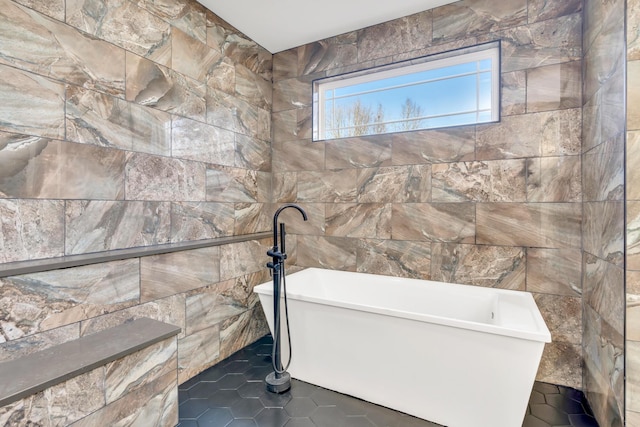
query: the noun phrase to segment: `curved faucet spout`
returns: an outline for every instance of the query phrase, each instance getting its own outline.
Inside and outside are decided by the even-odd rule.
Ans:
[[[273,218],[273,234],[274,238],[273,242],[273,246],[276,247],[278,246],[278,226],[277,226],[279,214],[284,210],[288,208],[293,208],[299,211],[302,215],[304,221],[307,221],[308,218],[306,212],[299,206],[295,204],[285,204],[276,211]]]

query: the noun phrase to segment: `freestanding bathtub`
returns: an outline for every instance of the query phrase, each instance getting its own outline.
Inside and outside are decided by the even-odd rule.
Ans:
[[[522,423],[545,343],[550,341],[550,334],[530,293],[368,274],[309,268],[286,276],[293,355],[289,371],[292,377],[450,427],[520,427]],[[255,287],[273,334],[273,284],[269,282]],[[284,365],[288,357],[288,346],[283,323],[282,356]]]

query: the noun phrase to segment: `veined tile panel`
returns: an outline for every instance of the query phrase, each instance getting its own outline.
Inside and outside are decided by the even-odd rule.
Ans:
[[[502,203],[479,203],[476,208],[477,212],[476,224],[477,230],[476,243],[485,244],[550,248],[579,248],[581,244],[581,229],[582,207],[580,203],[528,203],[524,204]]]
[[[464,202],[468,201],[485,202],[524,202],[526,198],[526,164],[523,159],[477,162],[442,163],[432,165],[432,184],[433,190],[432,202]]]
[[[391,56],[399,51],[404,52],[413,50],[430,45],[435,36],[434,25],[436,11],[427,10],[412,15],[376,25],[359,30],[357,36],[357,51],[359,63],[379,58]]]
[[[249,234],[272,230],[272,218],[267,211],[266,206],[269,206],[265,203],[234,203],[235,216],[235,221],[233,235],[240,235]]]
[[[272,145],[273,149],[272,168],[275,171],[285,172],[290,171],[316,171],[324,169],[326,148],[324,144],[305,139],[306,140],[281,142],[276,139]]]
[[[622,201],[605,201],[603,202],[587,202],[583,203],[583,250],[613,264],[621,266],[623,264],[624,244],[624,232],[625,228],[624,219],[624,207]]]
[[[624,155],[624,133],[620,133],[616,138],[606,141],[585,153],[582,157],[584,165],[582,169],[583,181],[583,201],[622,200],[624,193],[625,160]],[[630,178],[628,182],[634,182],[632,177],[637,173],[632,167],[639,159],[632,147],[635,142],[627,141],[627,167],[626,172]],[[632,198],[636,191],[634,186],[628,186],[626,190],[629,193],[627,197]]]
[[[582,192],[583,188],[581,178],[581,156],[562,156],[560,157],[549,157],[531,158],[527,159],[527,202],[581,202],[583,198]]]
[[[411,165],[402,167],[384,167],[360,169],[357,176],[358,203],[422,203],[431,201],[432,183],[432,165]]]
[[[206,200],[218,202],[241,202],[251,203],[268,201],[268,174],[265,172],[223,166],[209,165],[206,170]]]
[[[528,0],[528,22],[532,23],[562,16],[569,15],[580,12],[582,9],[582,0],[569,0],[559,1],[537,0]]]
[[[187,335],[191,335],[242,313],[248,310],[248,304],[249,296],[234,290],[240,280],[250,276],[259,277],[263,275],[256,273],[251,275],[225,281],[199,289],[186,297],[186,313]],[[253,286],[247,286],[239,289],[251,292]]]
[[[636,130],[640,129],[640,60],[635,60],[633,61],[629,61],[627,65],[627,74],[628,78],[627,85],[628,90],[627,95],[627,128],[631,130]]]
[[[64,215],[66,224],[65,247],[65,254],[68,255],[166,243],[170,241],[170,211],[171,207],[169,202],[109,201],[80,201],[74,200],[66,202]]]
[[[228,34],[224,40],[223,50],[226,56],[233,61],[233,63],[245,68],[268,81],[272,81],[272,73],[273,61],[272,54],[252,40],[241,34],[238,30],[234,30],[232,34]]]
[[[555,110],[570,108],[577,108],[581,106],[582,61],[573,61],[564,63],[545,66],[527,70],[527,102],[526,107],[528,112]]]
[[[391,215],[392,213],[391,204],[373,203],[334,203],[326,205],[326,223],[325,236],[332,236],[355,237],[366,238],[389,239],[391,236]]]
[[[223,281],[259,271],[265,268],[264,266],[267,259],[266,252],[271,243],[264,239],[230,244],[225,246],[220,255],[220,280]]]
[[[390,135],[392,143],[392,165],[404,165],[475,160],[476,126],[464,126],[431,130],[397,133]]]
[[[0,63],[10,65],[61,81],[123,97],[124,91],[125,54],[123,50],[113,45],[89,36],[58,21],[48,18],[33,10],[20,6],[10,0],[0,0]],[[26,6],[46,9],[46,3],[41,0],[30,1]],[[64,21],[64,1],[56,7],[62,7],[60,21]]]
[[[296,265],[304,267],[316,267],[349,271],[356,271],[357,251],[359,239],[352,239],[343,237],[299,235],[297,241],[297,260]]]
[[[222,56],[221,52],[211,48],[203,41],[196,39],[177,29],[173,29],[171,33],[171,53],[172,57],[171,64],[172,69],[199,81],[206,81],[207,77],[221,60]]]
[[[582,300],[580,296],[560,296],[548,294],[534,294],[535,301],[551,333],[552,342],[562,342],[580,345],[582,341]]]
[[[206,202],[179,202],[171,204],[171,223],[170,240],[173,242],[208,239],[233,235],[234,227],[234,203]]]
[[[243,65],[236,64],[235,69],[235,93],[253,105],[255,105],[270,112],[272,103],[272,82],[262,77]]]
[[[431,279],[431,242],[415,241],[361,239],[359,242],[356,253],[357,257],[356,262],[358,272],[422,279]]]
[[[69,325],[60,327],[9,341],[5,341],[3,334],[0,339],[0,362],[23,357],[36,352],[41,351],[66,342],[80,338],[79,331],[79,323]]]
[[[235,140],[233,132],[186,118],[174,117],[172,124],[172,136],[171,155],[174,157],[220,165],[233,166],[235,162]]]
[[[65,5],[65,0],[17,0],[16,3],[18,3],[38,11],[39,12],[60,21],[64,21]]]
[[[99,8],[91,7],[92,0],[74,0],[66,2],[66,22],[79,29],[134,53],[150,59],[163,65],[169,66],[171,62],[171,33],[169,24],[151,13],[141,8],[131,1],[118,0],[114,2],[105,3]]]
[[[241,349],[258,340],[269,332],[268,324],[263,311],[259,306],[239,315],[229,319],[221,324],[220,337],[220,351],[219,360],[226,358]]]
[[[127,52],[126,57],[126,99],[147,106],[200,121],[206,121],[206,104],[205,100],[206,90],[206,84],[198,82],[179,73],[134,54]]]
[[[344,202],[356,202],[357,194],[356,184],[358,173],[357,169],[340,169],[342,170],[308,171],[298,172],[298,201],[305,202],[325,202],[329,203]]]
[[[122,199],[124,195],[124,166],[125,154],[121,151],[59,141],[38,137],[0,132],[0,197],[60,199]]]
[[[178,340],[178,382],[181,384],[211,366],[217,361],[221,359],[220,354],[220,325],[214,325],[191,334],[183,338]]]
[[[488,33],[501,29],[521,25],[527,23],[527,0],[516,0],[507,2],[465,1],[439,7],[433,10],[433,41],[441,41]]]
[[[140,299],[142,303],[195,289],[216,283],[220,277],[220,247],[210,247],[198,249],[144,257],[140,261]]]
[[[520,70],[507,73],[502,73],[501,78],[501,116],[505,116],[523,114],[526,112],[527,83],[527,74],[525,70]]]
[[[207,112],[206,119],[209,124],[225,129],[246,135],[260,138],[264,140],[270,140],[270,130],[268,134],[261,121],[264,117],[269,116],[268,112],[257,107],[240,98],[212,88],[208,88],[206,98]]]
[[[525,274],[526,266],[524,249],[519,247],[472,245],[445,243],[434,243],[432,247],[431,262],[432,280],[453,283],[518,290],[525,290]]]
[[[139,271],[138,260],[132,259],[32,274],[11,277],[0,279],[2,295],[4,301],[0,323],[4,336],[11,340],[73,323],[102,314],[123,309],[139,303],[140,292],[139,287]]]
[[[530,292],[558,295],[574,296],[576,297],[582,295],[581,272],[582,254],[580,249],[557,249],[527,248],[527,271],[526,290]]]
[[[388,166],[391,164],[391,139],[386,135],[373,135],[371,136],[329,140],[325,141],[326,164],[325,165],[327,169],[358,168]]]
[[[126,168],[125,194],[127,200],[184,201],[205,201],[205,183],[206,167],[204,163],[149,155],[138,153],[129,153]]]
[[[0,125],[0,130],[59,139],[64,139],[64,85],[38,75],[3,65],[0,65],[0,97],[3,101],[0,105],[0,117],[4,117]]]
[[[188,0],[176,0],[169,2],[150,0],[133,0],[137,5],[159,17],[193,37],[206,44],[206,14],[207,10],[199,3]]]
[[[271,144],[267,141],[254,137],[239,134],[235,134],[235,158],[234,165],[237,167],[255,170],[265,172],[270,172],[272,163],[271,154]]]
[[[297,61],[297,72],[301,75],[307,75],[320,73],[327,70],[356,64],[358,61],[358,31],[353,31],[338,36],[304,45],[296,49],[297,53],[292,60]],[[286,76],[274,76],[279,80]],[[291,67],[296,72],[296,68],[293,63]],[[293,78],[296,74],[288,76]]]
[[[408,203],[404,204],[393,204],[392,221],[392,240],[409,240],[441,242],[474,243],[476,239],[475,208],[474,203]]]
[[[8,262],[43,258],[58,257],[64,255],[64,202],[60,200],[5,199],[0,199],[0,221],[3,239],[0,243],[0,262]]]

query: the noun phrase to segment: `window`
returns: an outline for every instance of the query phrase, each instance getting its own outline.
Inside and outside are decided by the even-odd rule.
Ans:
[[[485,44],[348,74],[316,80],[313,84],[313,140],[319,140],[378,134],[492,122],[499,120],[499,60],[500,54],[499,41]]]

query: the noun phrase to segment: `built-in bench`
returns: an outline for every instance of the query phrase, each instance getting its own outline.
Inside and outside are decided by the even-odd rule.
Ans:
[[[0,407],[8,405],[118,360],[175,336],[181,331],[179,327],[147,318],[142,318],[89,335],[13,360],[0,363]],[[173,369],[177,379],[177,364]]]

